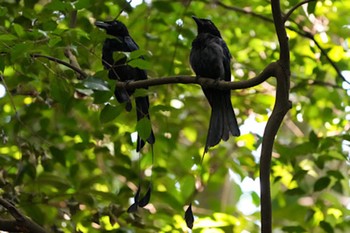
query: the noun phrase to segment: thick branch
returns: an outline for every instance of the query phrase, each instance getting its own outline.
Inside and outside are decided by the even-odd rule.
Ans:
[[[47,59],[55,62],[65,66],[71,69],[80,74],[83,78],[87,78],[88,76],[85,72],[71,64],[54,57],[49,56],[45,55],[37,54],[31,54],[31,57],[36,58],[45,58]]]
[[[270,180],[271,162],[273,146],[276,135],[285,115],[291,107],[291,104],[289,100],[290,74],[290,61],[288,40],[282,17],[279,0],[272,0],[271,3],[274,23],[280,46],[280,59],[278,62],[279,66],[276,69],[274,75],[277,79],[276,96],[275,104],[271,115],[268,120],[263,137],[260,161],[260,180],[261,212],[261,233],[272,233],[272,212],[271,201]]]
[[[275,28],[277,35],[280,47],[280,60],[282,67],[287,70],[286,71],[288,74],[290,71],[290,57],[289,50],[288,37],[285,29],[284,22],[282,18],[282,13],[280,7],[280,1],[278,0],[272,0],[271,3],[272,10]]]
[[[13,232],[17,232],[38,233],[46,233],[45,229],[22,214],[18,211],[16,207],[6,200],[2,198],[0,198],[0,205],[1,205],[8,210],[8,212],[12,215],[15,220],[10,220],[0,219],[0,230],[3,230]]]
[[[159,78],[155,78],[151,79],[135,81],[123,82],[117,82],[116,87],[120,88],[131,89],[144,88],[148,87],[153,86],[168,84],[182,83],[183,84],[198,84],[204,87],[211,87],[219,89],[243,89],[253,87],[263,82],[273,75],[275,68],[278,64],[274,62],[268,65],[259,75],[251,79],[243,81],[236,82],[218,81],[214,79],[190,76],[175,76]]]

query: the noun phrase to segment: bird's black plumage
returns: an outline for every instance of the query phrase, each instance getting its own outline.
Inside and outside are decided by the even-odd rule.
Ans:
[[[226,44],[222,38],[220,32],[210,20],[206,19],[202,19],[192,16],[197,25],[198,31],[198,35],[193,41],[190,56],[190,63],[197,76],[205,77],[214,79],[230,81],[231,77],[230,61],[232,57]],[[209,148],[218,144],[221,139],[228,140],[230,134],[234,136],[239,136],[240,132],[230,98],[230,90],[221,90],[210,88],[202,88],[205,95],[211,107],[211,115],[207,138],[205,148],[205,152],[207,152]]]
[[[121,22],[117,20],[110,21],[98,21],[94,24],[100,28],[105,29],[107,34],[113,36],[113,38],[108,38],[104,41],[102,53],[102,64],[108,71],[109,78],[112,79],[121,81],[142,80],[147,79],[146,71],[141,69],[132,67],[126,64],[127,58],[124,57],[116,62],[113,57],[113,53],[117,51],[124,52],[131,52],[139,49],[139,47],[129,34],[127,27]],[[137,119],[138,121],[145,117],[150,118],[149,113],[149,101],[148,96],[135,97]],[[126,110],[131,112],[132,106],[130,97],[134,92],[134,90],[128,90],[116,87],[114,93],[118,102],[122,103],[126,103]],[[137,152],[144,146],[145,142],[138,136],[137,143]],[[146,141],[151,144],[155,143],[155,139],[152,129],[149,136]]]

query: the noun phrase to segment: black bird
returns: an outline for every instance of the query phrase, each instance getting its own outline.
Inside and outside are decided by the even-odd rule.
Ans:
[[[109,78],[112,79],[121,81],[142,80],[147,79],[146,71],[141,69],[132,67],[126,64],[128,58],[124,57],[116,61],[113,59],[113,53],[117,51],[124,52],[131,52],[139,49],[139,47],[129,34],[127,27],[121,22],[117,20],[113,20],[111,21],[99,21],[95,22],[95,25],[100,28],[105,29],[107,34],[114,37],[105,39],[102,52],[102,64],[108,71]],[[145,117],[150,118],[149,113],[149,101],[148,96],[135,97],[137,120],[138,121]],[[134,92],[134,90],[128,90],[120,88],[116,88],[114,93],[116,98],[119,103],[126,103],[125,109],[130,112],[132,108],[130,97]],[[143,147],[145,143],[138,135],[136,151],[140,151]],[[155,138],[152,129],[150,134],[146,141],[151,144],[154,144]],[[145,58],[141,57],[139,58],[143,59]]]
[[[190,63],[197,76],[221,80],[231,81],[231,76],[230,61],[232,57],[226,44],[216,26],[210,20],[198,18],[194,16],[192,17],[197,25],[198,31],[198,35],[193,41],[190,56]],[[228,140],[230,133],[234,136],[239,136],[240,132],[230,98],[230,90],[221,90],[210,88],[202,88],[203,91],[212,109],[209,128],[205,148],[205,152],[207,152],[209,148],[218,144],[222,138],[224,141]]]

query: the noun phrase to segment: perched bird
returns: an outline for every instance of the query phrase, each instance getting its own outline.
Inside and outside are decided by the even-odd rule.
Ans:
[[[127,58],[124,57],[116,61],[114,60],[113,53],[117,51],[124,52],[131,52],[139,49],[139,47],[129,34],[127,27],[121,22],[117,20],[110,21],[99,21],[95,22],[96,26],[105,30],[108,35],[113,37],[105,39],[102,52],[102,64],[108,71],[109,78],[112,79],[121,81],[142,80],[147,79],[146,71],[141,69],[132,67],[127,64]],[[142,96],[140,97],[135,97],[137,120],[139,121],[145,117],[150,118],[149,113],[149,101],[148,96]],[[130,97],[134,92],[134,90],[128,90],[121,88],[116,88],[114,93],[116,98],[119,103],[126,103],[125,109],[130,112],[132,108]],[[138,136],[136,150],[140,151],[146,143]],[[154,144],[155,138],[152,129],[150,134],[146,141],[151,144]]]
[[[198,18],[194,16],[192,17],[197,25],[198,31],[198,35],[193,41],[190,56],[190,64],[197,76],[221,80],[231,81],[231,76],[230,61],[232,57],[226,44],[216,26],[210,20]],[[221,139],[225,141],[228,140],[230,133],[234,136],[239,136],[240,132],[230,98],[230,90],[220,90],[212,88],[202,88],[203,91],[211,107],[211,115],[207,138],[205,148],[205,152],[207,152],[209,148],[218,144]]]

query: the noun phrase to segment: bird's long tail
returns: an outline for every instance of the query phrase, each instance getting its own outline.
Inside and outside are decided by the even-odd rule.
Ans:
[[[206,153],[210,147],[217,145],[221,139],[225,141],[228,140],[230,134],[234,136],[239,136],[240,132],[230,98],[230,91],[220,91],[214,90],[216,91],[206,91],[206,95],[210,104],[212,108],[210,121],[204,153]]]
[[[125,88],[117,88],[116,86],[114,93],[114,94],[116,98],[119,103],[126,103],[125,109],[129,112],[131,111],[132,107],[131,101],[130,99],[130,95],[133,93],[129,93]]]
[[[137,121],[139,121],[145,117],[146,117],[149,119],[150,119],[149,110],[149,100],[147,96],[143,97],[136,97],[135,99],[136,107]],[[138,136],[137,140],[137,144],[136,151],[138,152],[142,149],[145,144],[145,141],[141,139],[139,135]],[[149,136],[146,141],[151,144],[154,144],[155,140],[155,138],[152,128]]]

